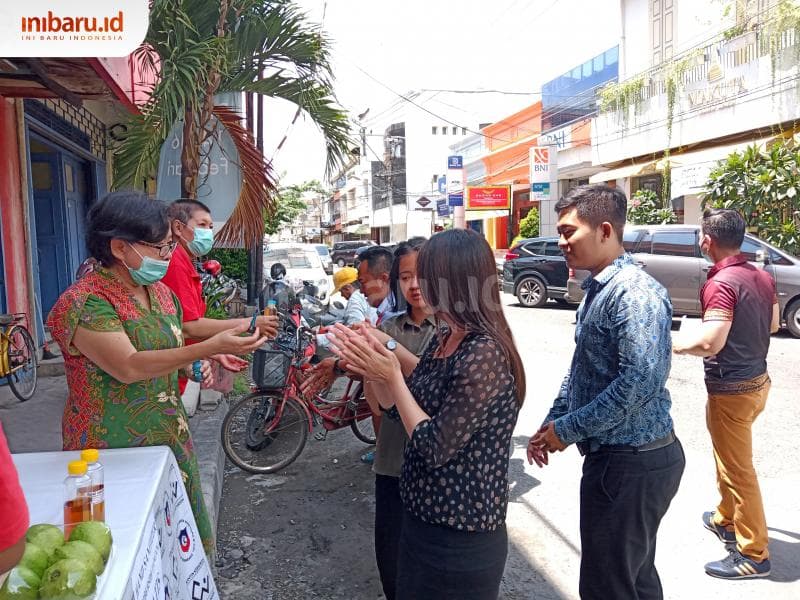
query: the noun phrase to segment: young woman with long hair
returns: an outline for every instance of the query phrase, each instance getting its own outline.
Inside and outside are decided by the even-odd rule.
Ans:
[[[401,600],[422,598],[497,599],[507,554],[506,513],[508,498],[508,468],[512,434],[525,393],[525,373],[502,308],[493,254],[484,238],[470,230],[453,230],[434,235],[421,249],[417,261],[421,295],[446,328],[418,359],[388,339],[384,343],[367,329],[357,332],[338,327],[334,343],[347,368],[383,390],[378,399],[384,409],[399,417],[410,439],[406,447],[400,483],[404,514],[399,549],[396,597]]]

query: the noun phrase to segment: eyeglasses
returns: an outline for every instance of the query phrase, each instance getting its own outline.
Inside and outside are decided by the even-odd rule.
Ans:
[[[138,241],[137,243],[148,247],[153,248],[158,250],[158,254],[161,259],[165,259],[169,258],[174,251],[177,246],[178,242],[177,241],[173,241],[161,244],[154,244],[142,241]]]

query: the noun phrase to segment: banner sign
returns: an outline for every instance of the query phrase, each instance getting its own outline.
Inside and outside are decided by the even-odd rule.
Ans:
[[[509,210],[511,206],[511,186],[485,186],[479,187],[467,186],[467,197],[466,210]]]
[[[450,207],[447,199],[438,199],[436,204],[437,212],[438,217],[450,217]]]
[[[463,169],[463,156],[448,156],[448,169],[452,169],[459,170]]]
[[[531,200],[540,202],[550,200],[556,198],[553,194],[557,187],[551,184],[557,181],[557,171],[555,161],[557,153],[557,147],[540,146],[530,148],[530,166]]]

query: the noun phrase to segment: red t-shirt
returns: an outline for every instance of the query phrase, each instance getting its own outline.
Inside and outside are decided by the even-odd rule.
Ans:
[[[166,275],[162,280],[174,293],[183,308],[183,323],[189,322],[204,317],[206,309],[206,304],[203,299],[201,278],[190,257],[184,248],[178,244],[172,256]],[[184,392],[187,382],[187,378],[180,376],[179,381],[180,394]],[[186,340],[186,344],[195,343],[191,340]]]
[[[2,427],[0,424],[0,551],[4,551],[16,544],[26,533],[29,523],[29,515],[27,505],[19,481],[18,475],[10,454]]]

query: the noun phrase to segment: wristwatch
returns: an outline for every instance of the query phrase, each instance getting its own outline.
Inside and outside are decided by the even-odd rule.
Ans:
[[[396,350],[398,344],[394,338],[390,338],[386,341],[385,345],[388,350],[392,351]]]

